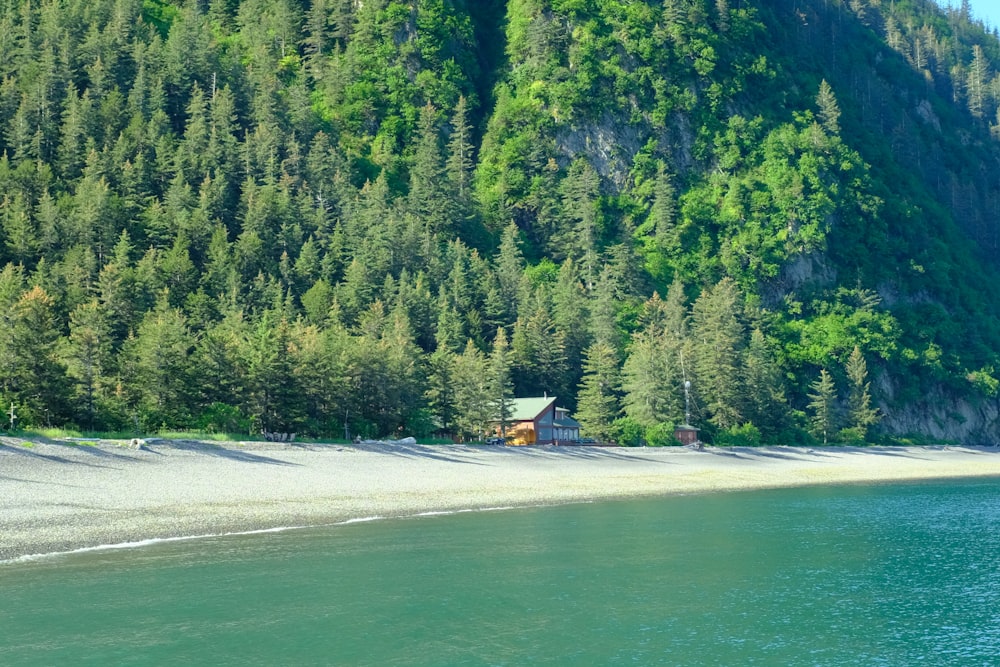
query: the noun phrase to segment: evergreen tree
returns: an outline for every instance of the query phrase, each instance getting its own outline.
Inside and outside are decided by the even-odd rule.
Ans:
[[[506,437],[506,433],[513,411],[513,401],[514,395],[511,374],[512,360],[506,331],[499,327],[493,345],[493,349],[489,359],[488,371],[493,419],[499,426],[501,437]]]
[[[456,222],[465,221],[473,215],[472,176],[474,168],[474,148],[472,130],[468,118],[468,106],[466,97],[461,95],[454,109],[451,124],[451,134],[449,140],[445,170],[450,190],[450,198],[454,201],[453,216]]]
[[[973,48],[973,58],[969,66],[966,85],[967,95],[967,102],[970,113],[977,118],[983,118],[987,94],[987,84],[992,77],[987,59],[980,45],[976,44]]]
[[[561,188],[562,211],[565,222],[560,233],[555,237],[553,246],[554,254],[565,252],[579,262],[585,282],[592,283],[599,272],[599,246],[602,234],[599,203],[600,189],[600,178],[593,166],[585,159],[579,158],[572,163]]]
[[[623,405],[626,415],[647,428],[663,423],[677,423],[682,419],[684,412],[682,387],[686,377],[682,365],[684,349],[688,344],[686,329],[686,313],[682,302],[677,304],[678,295],[682,300],[682,287],[677,283],[671,289],[669,300],[665,302],[655,295],[645,303],[646,326],[634,335],[623,369]]]
[[[660,162],[658,166],[653,199],[647,222],[652,229],[652,234],[658,248],[671,255],[677,253],[680,249],[680,240],[676,218],[676,194],[671,177],[664,164]]]
[[[431,413],[442,431],[448,433],[452,432],[457,418],[454,380],[456,360],[456,354],[446,347],[439,346],[429,357],[428,366],[427,390],[425,396]]]
[[[489,361],[470,339],[467,343],[463,353],[455,358],[452,377],[453,381],[455,424],[462,434],[480,438],[490,430],[491,424],[495,424],[497,415],[493,383],[490,382]]]
[[[850,429],[854,430],[860,440],[864,440],[870,427],[876,424],[880,419],[879,410],[872,407],[871,395],[866,362],[858,346],[855,346],[846,364],[845,368],[849,384],[848,409],[848,424]]]
[[[566,385],[566,361],[564,336],[556,327],[551,312],[551,304],[545,293],[540,290],[534,301],[534,308],[516,321],[511,343],[514,383],[520,396],[534,396],[546,393],[550,395],[561,396],[571,388]]]
[[[841,114],[836,98],[831,88],[824,78],[820,84],[819,91],[816,101],[819,111],[818,113],[821,124],[830,134],[838,134],[840,130],[839,123],[840,114]]]
[[[46,426],[51,418],[61,421],[67,417],[64,391],[65,372],[56,355],[59,332],[55,324],[54,299],[36,285],[12,299],[10,294],[3,295],[4,287],[12,287],[18,276],[6,270],[0,280],[9,284],[0,286],[0,326],[4,329],[0,346],[0,399],[9,404],[14,402],[22,426]]]
[[[287,320],[272,312],[265,312],[255,326],[250,329],[242,345],[242,362],[245,368],[245,378],[248,402],[247,411],[262,432],[293,432],[300,417],[297,382],[291,350],[290,326]]]
[[[684,407],[681,399],[683,383],[677,368],[672,366],[661,337],[647,331],[635,336],[622,371],[623,403],[625,414],[643,427],[649,427],[664,423],[676,423],[682,418]]]
[[[450,215],[449,194],[445,192],[446,174],[440,146],[440,134],[437,123],[437,110],[429,103],[422,108],[420,115],[419,134],[410,174],[410,187],[407,202],[408,210],[433,231],[438,233],[450,231]]]
[[[741,294],[733,279],[725,278],[716,285],[705,290],[693,304],[691,334],[693,342],[693,365],[697,381],[695,385],[711,415],[710,420],[719,427],[725,429],[739,425],[743,420],[744,403],[742,389],[742,373],[741,354],[746,345],[744,327],[740,318]]]
[[[98,416],[101,402],[109,388],[112,361],[111,328],[106,318],[106,312],[96,299],[79,306],[70,314],[70,331],[60,355],[68,376],[73,382],[74,396],[81,406],[81,417],[90,431],[105,423]]]
[[[836,432],[838,423],[836,402],[837,394],[833,378],[826,370],[822,368],[819,378],[810,385],[812,391],[809,395],[810,400],[809,407],[812,414],[810,420],[810,431],[816,438],[821,439],[824,445],[828,444],[830,436]]]
[[[765,438],[772,438],[778,435],[787,424],[787,415],[789,411],[782,374],[769,343],[760,329],[753,329],[744,356],[744,390],[746,397],[746,420],[758,427]]]
[[[584,364],[584,374],[579,388],[576,415],[584,433],[603,441],[611,438],[611,425],[620,414],[619,399],[620,378],[618,357],[615,349],[607,343],[599,340],[587,348]]]
[[[186,426],[190,417],[190,355],[194,345],[183,316],[180,311],[170,305],[166,294],[161,294],[155,309],[148,312],[143,319],[134,338],[127,339],[122,354],[126,357],[125,364],[135,372],[129,379],[133,385],[127,389],[135,394],[138,423],[145,429],[156,429],[166,425]]]

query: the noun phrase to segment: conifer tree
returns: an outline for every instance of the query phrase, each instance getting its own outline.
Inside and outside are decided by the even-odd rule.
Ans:
[[[165,424],[185,425],[189,417],[189,400],[192,387],[189,378],[190,368],[190,355],[193,348],[193,341],[188,330],[185,319],[179,310],[170,306],[167,294],[161,293],[155,309],[148,312],[143,319],[134,338],[127,341],[123,354],[130,358],[127,362],[134,369],[133,390],[138,398],[139,422],[147,428],[158,428]]]
[[[490,380],[489,361],[469,338],[463,352],[455,358],[452,377],[453,383],[455,418],[455,425],[461,433],[479,438],[483,436],[496,421],[496,411],[495,398]]]
[[[54,311],[55,301],[45,290],[36,285],[12,299],[0,292],[0,339],[0,399],[16,403],[22,425],[44,425],[51,416],[61,420],[66,418],[66,407],[63,389],[65,382],[65,371],[57,357],[57,344],[59,336]],[[7,286],[12,287],[18,278],[15,273],[6,270],[0,281],[10,280]],[[0,285],[0,291],[6,286]]]
[[[685,350],[689,345],[687,330],[687,313],[683,301],[683,286],[676,281],[668,290],[668,297],[665,301],[656,294],[646,302],[643,315],[643,328],[634,334],[622,372],[623,405],[626,415],[647,428],[661,423],[678,422],[684,414],[683,386],[686,376],[683,361]]]
[[[744,357],[744,391],[746,395],[746,419],[759,428],[765,437],[776,436],[786,424],[788,409],[783,377],[767,339],[758,327],[752,331]]]
[[[822,125],[830,134],[838,134],[840,129],[839,125],[840,109],[832,89],[824,78],[820,84],[819,91],[816,100],[819,111],[817,112]]]
[[[501,437],[506,437],[506,433],[513,411],[513,401],[514,395],[511,374],[512,362],[509,344],[505,329],[501,327],[497,331],[489,361],[488,369],[493,419],[499,426]]]
[[[438,233],[450,231],[449,196],[445,191],[446,174],[440,146],[440,135],[437,123],[437,111],[429,102],[421,110],[416,149],[410,170],[410,186],[407,202],[408,210],[433,231]]]
[[[452,432],[456,420],[454,374],[457,355],[445,346],[439,346],[430,356],[428,360],[428,367],[427,388],[425,395],[429,409],[443,432]]]
[[[992,77],[989,68],[989,64],[980,45],[976,44],[973,48],[973,58],[969,65],[966,84],[967,96],[967,102],[970,113],[977,118],[983,118],[987,94],[987,85]]]
[[[666,347],[662,333],[646,330],[635,335],[622,371],[623,406],[626,415],[646,428],[663,423],[675,423],[683,417],[682,389],[683,383],[678,368],[674,367]]]
[[[746,345],[744,327],[740,317],[741,294],[733,279],[725,278],[717,284],[703,291],[692,307],[693,366],[697,380],[696,385],[711,415],[710,420],[722,429],[739,425],[743,420],[742,370],[741,355]]]
[[[515,385],[520,396],[534,396],[546,393],[560,397],[570,388],[565,385],[566,373],[566,361],[564,336],[556,327],[551,312],[551,303],[544,291],[539,290],[533,302],[534,306],[516,321],[511,343]]]
[[[582,361],[585,350],[592,340],[590,327],[581,326],[581,322],[588,322],[590,317],[585,290],[579,279],[574,261],[567,259],[560,267],[557,280],[552,290],[552,313],[555,326],[563,340],[567,372],[564,385],[571,390],[577,386],[582,376]],[[575,402],[568,396],[563,405],[571,409]]]
[[[619,399],[620,381],[619,362],[616,350],[606,342],[598,340],[587,349],[584,362],[584,374],[579,388],[577,409],[575,414],[585,433],[600,440],[608,440],[611,435],[611,425],[620,413]]]
[[[581,272],[586,282],[592,283],[599,272],[599,255],[598,248],[601,234],[599,215],[600,178],[593,166],[585,158],[579,158],[573,162],[561,187],[561,197],[564,222],[561,231],[555,236],[553,248],[557,253],[567,253],[580,263]]]
[[[472,215],[472,176],[474,168],[473,153],[474,149],[472,131],[468,118],[468,106],[466,96],[460,96],[453,112],[451,123],[451,133],[449,139],[445,169],[449,187],[450,198],[454,201],[454,215],[456,222],[464,221]]]
[[[96,299],[77,307],[70,315],[70,335],[65,341],[60,356],[73,383],[75,397],[82,405],[82,416],[88,429],[95,430],[99,424],[98,410],[100,402],[108,388],[110,367],[112,362],[111,329],[107,321],[107,313]]]
[[[672,254],[679,250],[680,239],[676,224],[676,194],[670,175],[662,161],[658,166],[652,203],[647,221],[652,225],[652,233],[658,247],[663,251]]]
[[[822,368],[819,378],[810,385],[812,392],[808,395],[810,399],[809,407],[812,414],[810,420],[810,431],[816,438],[821,439],[824,445],[828,444],[831,435],[836,432],[838,423],[836,407],[837,395],[834,379],[826,370]]]
[[[857,435],[863,440],[866,436],[869,428],[877,423],[880,419],[878,408],[872,408],[872,404],[866,361],[858,346],[855,346],[846,364],[845,368],[849,383],[848,410],[848,419],[849,427],[855,430]]]
[[[256,426],[266,432],[282,432],[293,431],[298,415],[296,379],[293,373],[294,364],[290,352],[290,326],[287,320],[275,312],[265,312],[257,324],[248,331],[248,335],[242,344],[242,362],[245,367],[248,404],[248,414],[254,418]]]

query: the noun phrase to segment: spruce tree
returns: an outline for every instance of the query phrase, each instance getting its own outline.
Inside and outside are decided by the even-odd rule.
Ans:
[[[450,206],[450,196],[445,192],[446,173],[440,146],[440,134],[437,123],[437,111],[429,102],[421,109],[416,148],[410,170],[410,183],[407,204],[407,209],[432,231],[438,233],[450,232],[451,225]]]
[[[846,364],[845,368],[849,383],[848,410],[848,418],[849,428],[855,430],[857,436],[862,440],[867,436],[868,429],[879,421],[880,417],[878,409],[872,407],[872,403],[866,361],[858,346],[855,346]]]
[[[785,391],[785,383],[771,346],[759,328],[751,333],[750,340],[744,355],[744,391],[746,395],[746,418],[761,430],[766,439],[772,438],[780,433],[787,423],[788,406]]]
[[[190,357],[194,342],[181,312],[170,305],[167,293],[161,293],[154,310],[149,311],[142,320],[135,338],[127,340],[123,354],[130,358],[125,362],[133,368],[135,373],[133,390],[138,399],[139,423],[147,429],[154,429],[166,425],[186,426],[190,415],[189,411],[192,388],[190,380]]]
[[[703,291],[693,305],[691,332],[693,343],[693,363],[696,379],[695,384],[711,415],[710,420],[724,430],[738,425],[744,420],[744,396],[742,390],[742,369],[741,356],[746,344],[744,326],[741,319],[741,306],[742,296],[735,282],[729,278],[725,278],[716,285]]]
[[[473,158],[474,148],[472,130],[468,118],[468,105],[465,96],[460,96],[453,112],[451,123],[451,132],[448,144],[445,171],[449,187],[449,194],[453,204],[453,216],[456,222],[463,222],[473,215],[472,177],[475,164]]]
[[[671,177],[664,163],[659,162],[652,203],[647,221],[652,226],[652,233],[658,249],[672,255],[680,249],[680,239],[677,227],[676,214],[676,194]]]
[[[838,134],[840,129],[839,124],[840,110],[835,96],[831,88],[824,78],[820,85],[818,95],[816,99],[819,110],[818,114],[822,125],[830,134]]]
[[[824,445],[828,444],[831,435],[836,432],[838,423],[837,406],[837,392],[833,378],[826,370],[822,368],[819,378],[810,385],[812,392],[808,394],[810,399],[809,408],[811,412],[810,423],[810,431],[814,437],[821,439]]]
[[[107,320],[107,313],[95,299],[77,307],[70,315],[70,329],[68,338],[64,342],[60,356],[69,377],[73,382],[74,396],[81,406],[81,417],[89,430],[94,430],[101,424],[98,413],[100,402],[108,388],[112,361],[111,328]]]
[[[511,374],[512,362],[507,334],[504,328],[498,328],[488,366],[489,380],[493,418],[499,425],[501,437],[506,437],[506,433],[513,411],[513,401],[514,395]]]
[[[489,379],[489,361],[469,338],[463,352],[455,358],[452,370],[452,380],[455,415],[455,425],[461,434],[481,438],[495,421],[496,414],[493,391]]]
[[[583,432],[602,441],[611,439],[611,425],[620,414],[619,397],[620,383],[619,362],[616,350],[606,342],[598,340],[587,349],[584,364],[584,374],[578,391],[576,417],[580,423]]]

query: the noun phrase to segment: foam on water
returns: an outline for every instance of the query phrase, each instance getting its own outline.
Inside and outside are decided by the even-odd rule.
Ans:
[[[452,515],[465,513],[505,511],[518,508],[516,506],[508,505],[482,508],[464,508],[421,512],[407,515],[399,515],[390,517],[379,515],[352,518],[340,521],[325,523],[282,526],[259,529],[162,537],[115,543],[102,544],[57,551],[23,555],[8,559],[0,559],[0,566],[31,562],[80,554],[106,551],[135,549],[170,543],[229,537],[277,533],[314,528],[323,528],[381,521],[390,518],[402,519]],[[530,507],[539,507],[543,505],[533,505]]]

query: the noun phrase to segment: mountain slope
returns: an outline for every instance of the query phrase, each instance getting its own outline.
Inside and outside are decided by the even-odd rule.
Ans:
[[[816,379],[828,369],[838,392],[831,426],[845,439],[881,434],[996,441],[1000,305],[993,291],[1000,205],[1000,43],[959,11],[944,13],[929,2],[626,0],[395,1],[293,0],[193,3],[52,0],[39,4],[8,0],[0,12],[0,193],[0,296],[5,334],[0,343],[0,400],[17,404],[23,424],[287,430],[320,434],[442,431],[472,436],[486,427],[498,395],[549,392],[575,408],[593,435],[651,441],[681,419],[679,388],[691,379],[699,424],[720,441],[805,440],[817,431]],[[864,396],[883,410],[879,425],[859,415]],[[855,348],[870,372],[859,379],[848,370]]]

